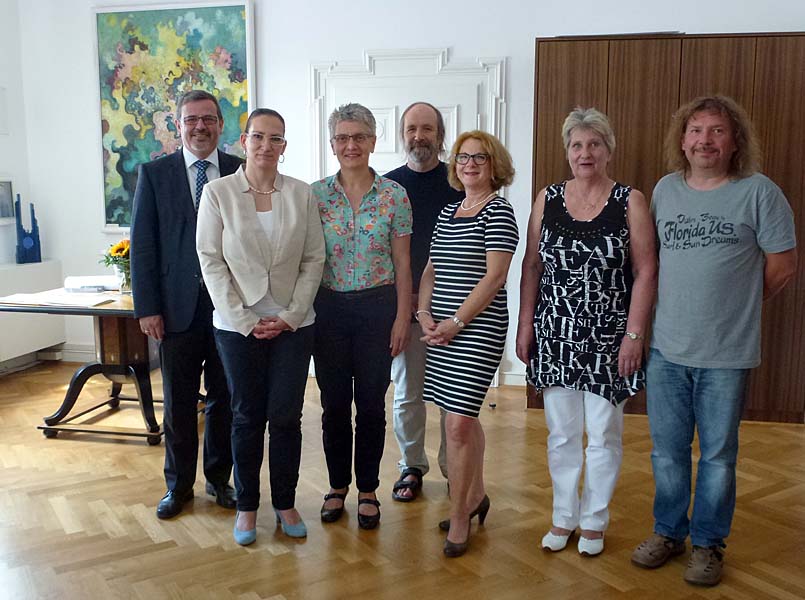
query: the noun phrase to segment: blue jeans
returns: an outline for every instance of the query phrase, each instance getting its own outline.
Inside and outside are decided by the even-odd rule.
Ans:
[[[647,367],[647,396],[649,423],[653,445],[652,462],[655,481],[655,499],[654,504],[655,532],[677,540],[684,540],[690,533],[691,541],[696,546],[724,546],[724,539],[728,536],[734,512],[736,496],[736,463],[739,443],[738,432],[746,395],[747,369],[715,369],[686,367],[666,360],[658,350],[651,348]],[[692,515],[688,518],[691,495],[692,464],[691,449],[695,429],[698,433],[700,450]]]

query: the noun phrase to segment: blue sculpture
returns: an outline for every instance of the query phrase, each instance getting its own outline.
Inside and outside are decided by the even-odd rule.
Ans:
[[[19,264],[41,262],[41,250],[38,223],[35,216],[34,204],[30,202],[31,230],[29,231],[25,230],[22,224],[21,209],[21,199],[20,194],[17,194],[17,199],[15,203],[16,211],[17,245],[16,248],[16,262]]]

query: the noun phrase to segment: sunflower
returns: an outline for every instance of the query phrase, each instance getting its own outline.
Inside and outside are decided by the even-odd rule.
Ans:
[[[130,267],[130,239],[124,239],[110,246],[102,256],[100,262],[108,266],[116,265],[123,270],[127,272]]]
[[[121,258],[126,258],[129,256],[130,246],[130,242],[128,239],[124,239],[116,244],[112,245],[109,251],[110,256]]]

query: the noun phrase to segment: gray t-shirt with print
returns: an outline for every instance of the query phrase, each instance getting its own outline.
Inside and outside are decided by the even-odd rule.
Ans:
[[[714,190],[698,191],[689,187],[680,173],[672,173],[662,178],[654,188],[652,210],[657,228],[659,248],[659,286],[651,346],[659,350],[667,360],[680,365],[699,368],[753,368],[760,364],[760,337],[765,253],[777,253],[792,249],[796,245],[793,213],[780,188],[764,175],[758,174],[728,183]]]

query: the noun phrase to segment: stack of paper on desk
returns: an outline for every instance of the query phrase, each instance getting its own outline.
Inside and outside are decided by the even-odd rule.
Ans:
[[[0,304],[23,306],[55,306],[89,308],[101,305],[115,300],[115,298],[103,293],[87,293],[77,294],[68,292],[63,289],[56,289],[47,291],[35,293],[21,293],[3,297],[0,297]]]
[[[69,292],[92,292],[115,291],[119,290],[119,282],[117,276],[112,275],[108,276],[68,276],[64,282],[64,289]]]

